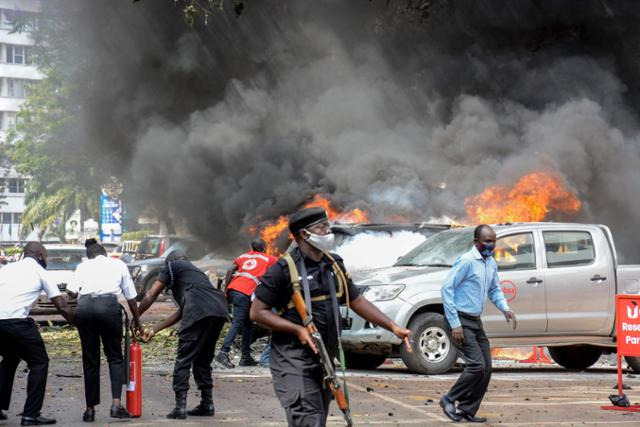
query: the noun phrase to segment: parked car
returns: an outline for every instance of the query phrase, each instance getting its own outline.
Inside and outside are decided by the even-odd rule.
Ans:
[[[135,252],[134,257],[135,260],[141,260],[161,257],[164,255],[167,249],[179,242],[193,240],[186,237],[171,235],[151,235],[142,239]]]
[[[493,347],[547,346],[554,361],[565,368],[583,370],[594,364],[602,353],[616,352],[615,297],[618,293],[635,294],[640,293],[640,266],[619,265],[611,232],[607,226],[569,223],[520,223],[494,226],[497,234],[496,258],[503,291],[519,322],[515,331],[506,323],[502,314],[489,302],[485,308],[482,320]],[[408,352],[395,336],[350,312],[351,322],[344,321],[343,343],[350,366],[370,369],[377,367],[389,356],[399,355],[411,371],[428,374],[446,373],[458,358],[444,327],[444,314],[440,290],[453,262],[472,246],[473,228],[446,230],[433,236],[398,260],[394,266],[354,275],[354,279],[362,294],[399,325],[412,330],[413,352]],[[640,372],[640,358],[624,357],[635,372]]]
[[[140,241],[134,240],[127,240],[123,241],[111,251],[110,251],[108,256],[121,259],[123,262],[128,263],[134,260],[135,254],[140,244]]]
[[[76,268],[86,257],[85,247],[78,245],[54,244],[53,245],[45,244],[48,253],[47,264],[47,274],[50,280],[53,280],[63,294],[63,296]],[[37,315],[44,314],[56,314],[57,310],[54,305],[43,292],[36,302],[32,306],[31,314]],[[73,307],[77,306],[77,300],[67,295],[67,303]]]
[[[174,250],[179,249],[184,250],[190,260],[197,260],[203,257],[207,252],[206,247],[201,243],[195,240],[181,238],[179,241],[162,251],[162,255],[150,258],[133,261],[127,264],[138,293],[138,298],[141,299],[146,291],[151,287],[164,267],[166,256]],[[140,246],[142,247],[143,240]]]

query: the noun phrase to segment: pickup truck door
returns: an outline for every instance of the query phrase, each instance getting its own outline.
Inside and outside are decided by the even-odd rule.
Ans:
[[[537,250],[540,246],[540,237],[532,231],[518,231],[500,235],[497,239],[495,257],[498,267],[498,273],[505,298],[517,317],[517,330],[512,330],[512,325],[507,323],[502,313],[488,299],[482,318],[487,334],[491,336],[527,335],[531,334],[538,335],[545,333],[547,325],[545,298],[545,284],[539,269],[541,253]]]
[[[601,230],[594,228],[574,229],[568,230],[541,230],[541,235],[544,245],[544,278],[547,292],[546,297],[547,303],[548,333],[602,335],[610,335],[612,328],[615,294],[615,279],[614,262],[610,248]]]

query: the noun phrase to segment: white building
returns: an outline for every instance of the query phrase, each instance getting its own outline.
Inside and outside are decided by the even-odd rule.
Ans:
[[[31,83],[42,80],[43,76],[37,68],[37,60],[33,51],[33,42],[28,32],[12,33],[13,21],[26,15],[32,16],[38,12],[40,2],[36,0],[0,0],[0,139],[4,140],[8,129],[15,126],[17,113],[26,97]],[[4,198],[0,200],[0,242],[20,241],[21,217],[25,207],[25,189],[28,178],[19,175],[12,169],[0,168],[0,190]],[[28,239],[36,238],[35,233],[31,234]]]

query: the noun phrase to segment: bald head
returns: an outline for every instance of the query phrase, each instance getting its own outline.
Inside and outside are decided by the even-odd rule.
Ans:
[[[46,259],[48,254],[46,248],[39,242],[32,241],[34,242],[28,242],[25,246],[23,250],[23,257],[27,258],[27,257],[35,259],[43,268],[46,268]]]

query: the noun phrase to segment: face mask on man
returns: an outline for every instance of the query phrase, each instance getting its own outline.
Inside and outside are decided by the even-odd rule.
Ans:
[[[493,255],[495,250],[495,245],[494,243],[484,244],[480,243],[478,249],[481,255],[485,258],[487,258]]]
[[[333,233],[329,233],[325,235],[320,235],[309,232],[311,231],[305,230],[309,233],[309,237],[306,240],[307,242],[319,250],[325,252],[331,250],[333,246],[335,237]]]
[[[46,269],[47,267],[47,263],[45,259],[36,258],[36,260],[42,267],[42,268]]]

